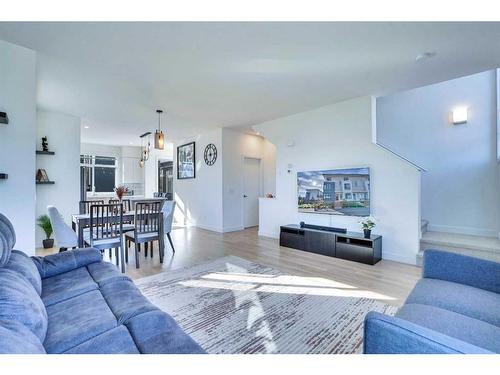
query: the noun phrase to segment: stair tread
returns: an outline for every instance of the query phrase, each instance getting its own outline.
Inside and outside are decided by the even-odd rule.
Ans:
[[[467,235],[432,231],[428,231],[421,236],[421,243],[424,243],[432,245],[439,245],[484,251],[497,252],[500,254],[500,240],[496,238]]]

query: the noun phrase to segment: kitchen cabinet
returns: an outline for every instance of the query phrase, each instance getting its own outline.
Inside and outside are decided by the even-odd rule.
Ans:
[[[128,157],[122,157],[122,180],[124,184],[131,183],[144,183],[143,167],[141,168],[139,163],[140,159],[136,158]]]

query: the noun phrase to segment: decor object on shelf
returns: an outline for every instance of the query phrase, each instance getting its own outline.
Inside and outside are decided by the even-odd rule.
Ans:
[[[466,107],[458,107],[452,110],[452,120],[454,125],[464,124],[467,123],[468,117],[468,108]]]
[[[275,197],[272,193],[268,193],[264,196],[267,198],[275,198]]]
[[[156,149],[163,150],[164,148],[164,134],[161,129],[161,116],[163,112],[163,111],[159,109],[155,111],[158,113],[158,128],[155,132],[154,140],[155,148]]]
[[[42,241],[44,249],[52,248],[54,245],[54,239],[51,238],[52,234],[53,234],[53,230],[50,219],[47,215],[40,215],[37,220],[37,224],[44,232],[47,238]]]
[[[371,229],[372,229],[376,226],[375,219],[372,217],[368,217],[359,221],[363,230],[365,239],[366,238],[369,239],[371,235]]]
[[[39,182],[48,182],[50,181],[48,177],[47,172],[46,173],[45,169],[38,169],[36,176],[36,181]]]
[[[114,188],[114,191],[117,197],[121,202],[122,200],[124,195],[129,191],[128,187],[124,186],[119,186]]]
[[[186,179],[195,178],[195,142],[191,142],[177,147],[177,179]]]
[[[146,132],[140,136],[141,140],[141,158],[139,163],[141,168],[144,167],[146,161],[149,159],[151,146],[150,142],[150,138],[151,132]],[[147,142],[144,140],[147,136]]]
[[[5,112],[0,112],[0,123],[7,124],[9,123],[9,119],[7,113]]]
[[[42,137],[42,149],[44,152],[48,152],[49,151],[48,144],[48,140],[46,136],[44,137]]]
[[[204,154],[205,163],[210,166],[214,165],[217,159],[217,149],[215,145],[211,143],[207,145],[205,149]]]

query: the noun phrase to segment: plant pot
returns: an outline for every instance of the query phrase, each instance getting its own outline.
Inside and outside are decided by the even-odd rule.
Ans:
[[[369,239],[370,239],[371,235],[371,230],[369,229],[365,229],[363,230],[364,232],[364,238]]]
[[[46,239],[42,241],[43,243],[44,250],[45,249],[52,248],[54,245],[54,239]]]

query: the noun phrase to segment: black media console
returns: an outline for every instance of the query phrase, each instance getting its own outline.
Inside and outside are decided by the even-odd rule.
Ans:
[[[362,233],[352,232],[338,232],[322,229],[316,229],[311,226],[301,226],[292,224],[280,227],[280,246],[288,247],[319,254],[350,260],[373,265],[382,259],[382,236],[373,235],[367,240]]]

